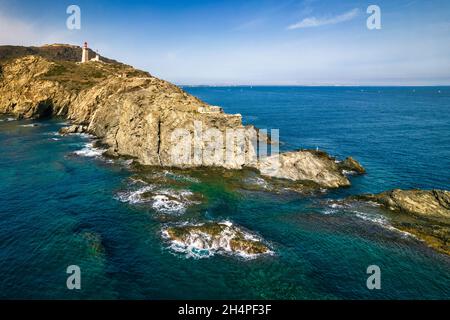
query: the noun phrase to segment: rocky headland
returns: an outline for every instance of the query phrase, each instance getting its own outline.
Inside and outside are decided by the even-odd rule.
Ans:
[[[51,45],[40,47],[0,47],[0,113],[9,114],[20,119],[37,119],[55,116],[64,117],[71,121],[72,126],[62,129],[61,134],[80,133],[89,133],[99,138],[100,143],[108,147],[107,154],[114,156],[126,156],[134,158],[143,165],[186,168],[219,166],[229,169],[255,168],[266,176],[316,184],[320,188],[334,188],[351,185],[345,173],[350,165],[358,174],[365,171],[356,161],[348,159],[340,163],[323,152],[303,150],[285,153],[274,157],[258,157],[258,146],[261,142],[271,144],[270,138],[252,126],[243,126],[241,114],[227,114],[219,107],[209,105],[172,84],[154,77],[148,73],[103,57],[101,61],[77,62],[82,48],[69,45]],[[184,130],[194,140],[181,148],[184,154],[194,154],[194,149],[200,150],[200,156],[186,158],[174,156],[173,150],[174,142],[173,133],[180,129]],[[200,134],[196,130],[199,123],[204,131],[211,130],[224,136],[223,141],[219,141],[218,153],[210,153],[211,145],[217,144],[214,138],[206,139],[201,136],[197,145],[195,140]],[[230,152],[228,132],[241,132],[242,144],[232,143],[231,157],[220,157]]]
[[[277,144],[270,137],[253,126],[243,125],[241,114],[226,114],[220,107],[211,106],[174,85],[135,68],[101,56],[99,61],[79,63],[82,47],[67,45],[50,45],[41,47],[0,46],[0,114],[7,114],[18,119],[39,119],[51,117],[61,117],[69,120],[71,125],[61,130],[61,135],[87,133],[94,135],[107,150],[106,155],[133,158],[138,166],[170,167],[184,170],[205,167],[222,168],[224,177],[230,169],[244,171],[237,179],[229,178],[234,188],[247,189],[263,189],[276,192],[288,189],[303,193],[317,190],[351,186],[348,175],[365,173],[365,169],[352,157],[340,161],[320,150],[301,150],[260,157],[259,152],[262,144]],[[347,200],[354,201],[376,202],[383,206],[388,214],[406,218],[393,220],[398,228],[414,234],[441,252],[449,254],[450,203],[448,191],[393,190],[376,195],[363,195]],[[268,247],[231,225],[211,222],[203,225],[173,226],[165,229],[166,236],[172,241],[203,249],[223,250],[255,254],[269,252]],[[180,199],[148,192],[139,194],[139,201],[176,204]],[[192,140],[182,145],[181,152],[193,157],[174,157],[173,146],[186,137],[177,136],[180,141],[174,139],[173,133],[181,128]],[[229,131],[241,132],[242,144],[229,143]],[[204,131],[215,132],[215,138],[210,135],[205,138]],[[226,161],[220,156],[231,152]]]

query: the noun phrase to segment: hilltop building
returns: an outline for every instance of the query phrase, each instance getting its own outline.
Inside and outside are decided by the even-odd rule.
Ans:
[[[82,49],[82,58],[81,63],[84,63],[89,61],[89,55],[88,46],[87,42],[85,42]]]
[[[95,61],[99,62],[101,61],[98,52],[97,52],[95,57],[93,59],[89,59],[89,50],[87,42],[85,42],[82,48],[82,54],[81,63],[85,63],[91,61]]]
[[[95,61],[99,62],[100,61],[100,57],[98,53],[99,52],[96,52],[96,56],[92,59],[91,60],[91,61]]]

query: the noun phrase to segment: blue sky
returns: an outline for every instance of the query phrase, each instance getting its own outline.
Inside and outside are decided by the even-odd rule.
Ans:
[[[235,85],[239,84],[270,85],[450,85],[450,0],[385,0],[357,1],[279,0],[211,1],[207,0],[107,1],[18,1],[0,0],[0,44],[41,45],[47,43],[69,43],[81,45],[85,40],[102,54],[148,71],[154,75],[179,84]],[[66,25],[66,9],[71,3],[81,7],[81,30],[67,30]],[[381,8],[382,30],[370,30],[366,28],[367,6],[375,4]]]

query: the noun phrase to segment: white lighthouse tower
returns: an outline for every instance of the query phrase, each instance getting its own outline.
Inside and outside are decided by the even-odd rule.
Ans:
[[[81,63],[84,63],[89,61],[88,52],[88,46],[87,42],[85,42],[83,47],[82,50],[82,58]]]

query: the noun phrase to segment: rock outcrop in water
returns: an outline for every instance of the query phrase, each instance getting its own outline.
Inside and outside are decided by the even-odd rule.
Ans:
[[[358,197],[358,198],[376,202],[384,206],[390,210],[396,210],[427,218],[439,218],[450,219],[450,192],[442,190],[404,190],[396,189],[391,191],[387,191],[379,194],[363,195]]]
[[[362,167],[360,163],[353,158],[352,157],[348,157],[343,161],[339,163],[339,166],[341,170],[346,171],[351,173],[362,174],[366,173],[366,170]]]
[[[187,168],[205,166],[220,166],[231,169],[247,167],[257,168],[262,174],[274,177],[313,182],[321,187],[333,188],[350,185],[341,167],[330,157],[322,152],[300,151],[281,154],[277,172],[272,167],[274,158],[257,158],[259,142],[270,143],[269,138],[251,126],[243,126],[241,114],[225,114],[220,107],[211,106],[188,94],[175,85],[156,78],[147,73],[117,62],[101,58],[108,63],[91,61],[83,64],[75,62],[81,51],[79,47],[64,45],[55,45],[37,48],[11,47],[0,47],[0,113],[7,113],[19,118],[41,118],[53,116],[67,117],[74,125],[63,130],[62,134],[86,132],[95,135],[108,149],[107,154],[115,156],[132,156],[145,165]],[[181,149],[190,159],[174,156],[173,149],[174,143],[173,132],[182,128],[192,140]],[[240,131],[243,138],[242,144],[234,144],[233,138],[228,138],[227,133]],[[198,133],[199,123],[204,131],[211,130],[217,135],[205,139],[203,133]],[[219,153],[210,153],[211,145],[215,145]],[[231,140],[231,159],[224,156],[230,149]],[[194,149],[200,150],[200,156],[196,158]]]
[[[319,182],[320,186],[328,188],[335,188],[345,186],[350,186],[350,181],[343,173],[349,166],[348,159],[343,162],[345,165],[343,166],[332,157],[323,151],[301,150],[300,151],[288,152],[275,156],[268,157],[258,162],[256,168],[264,175],[277,178],[289,179],[295,181],[308,181]],[[364,173],[361,165],[352,159],[352,169],[361,173]]]
[[[165,236],[171,241],[178,245],[180,249],[187,250],[192,250],[201,255],[203,249],[207,255],[216,252],[224,252],[235,253],[243,255],[256,255],[268,253],[270,252],[269,248],[258,239],[251,235],[246,233],[230,223],[226,222],[218,223],[210,222],[205,224],[177,226],[167,228],[164,232]]]
[[[83,133],[87,131],[87,126],[79,125],[72,125],[70,126],[61,128],[58,132],[62,135],[74,134],[79,133]]]
[[[399,229],[411,233],[427,243],[428,245],[441,252],[450,255],[450,191],[438,190],[403,190],[397,189],[376,194],[363,195],[350,198],[350,200],[359,200],[375,202],[387,209],[385,214],[389,216],[393,225]]]

